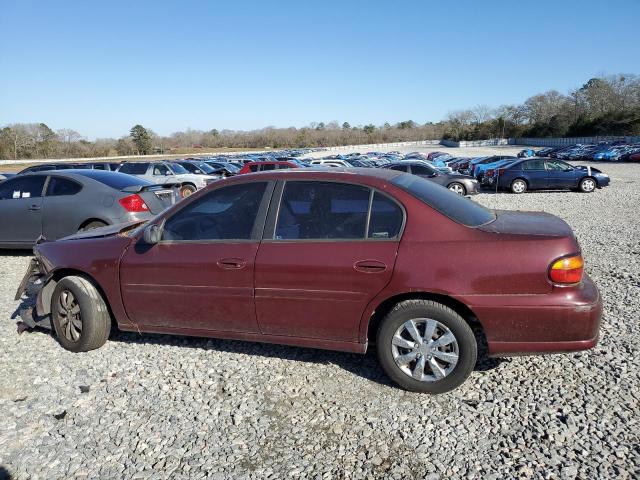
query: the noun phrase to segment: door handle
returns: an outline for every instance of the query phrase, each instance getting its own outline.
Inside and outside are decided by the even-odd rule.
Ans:
[[[29,208],[30,211],[37,211],[41,209],[42,208],[38,205],[31,205]]]
[[[241,269],[245,267],[247,263],[245,260],[236,258],[226,258],[218,260],[217,264],[220,268],[230,270],[234,270]]]
[[[354,269],[361,272],[368,273],[375,273],[384,272],[387,268],[386,264],[382,262],[375,260],[361,260],[363,261],[358,261],[354,263]]]

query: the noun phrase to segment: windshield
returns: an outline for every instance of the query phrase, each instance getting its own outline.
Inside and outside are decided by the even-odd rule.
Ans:
[[[128,187],[152,185],[153,183],[142,178],[124,173],[99,170],[87,170],[83,169],[81,170],[73,171],[72,173],[92,179],[117,190],[122,190]]]
[[[214,169],[209,165],[203,162],[193,162],[193,164],[197,166],[199,168],[204,172],[208,174],[214,173]]]
[[[433,182],[414,175],[406,174],[401,174],[391,180],[391,182],[446,216],[460,224],[470,227],[477,227],[491,222],[496,219],[494,212],[482,206],[471,200],[461,196]]]
[[[172,171],[176,174],[188,174],[189,172],[182,166],[178,164],[173,163],[169,165]]]

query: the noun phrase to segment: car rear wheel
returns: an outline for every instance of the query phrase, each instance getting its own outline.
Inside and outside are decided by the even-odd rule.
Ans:
[[[377,337],[377,348],[378,358],[384,370],[392,380],[405,389],[418,392],[436,394],[447,392],[462,384],[469,376],[474,368],[477,356],[477,344],[471,328],[455,311],[439,303],[426,300],[408,300],[399,303],[387,314],[380,326]]]
[[[526,181],[522,179],[515,179],[511,184],[510,188],[511,192],[517,194],[524,193],[527,189],[528,187]]]
[[[466,195],[466,191],[465,187],[461,184],[457,182],[454,182],[448,185],[448,189],[459,195],[463,196]]]
[[[92,221],[82,226],[79,230],[79,232],[87,231],[93,229],[102,227],[107,226],[107,223],[100,221],[95,220],[97,221]]]
[[[85,278],[78,276],[68,276],[61,279],[57,284],[54,290],[51,301],[51,311],[54,329],[59,342],[65,349],[75,352],[83,352],[99,348],[107,341],[111,330],[111,318],[105,302],[100,293],[92,283]]]
[[[196,187],[192,185],[188,184],[187,185],[183,185],[180,189],[180,197],[185,198],[191,195],[197,191]]]
[[[589,177],[585,177],[587,178],[582,179],[579,185],[579,188],[581,192],[585,193],[589,193],[593,192],[596,188],[597,186],[596,182],[593,178]]]

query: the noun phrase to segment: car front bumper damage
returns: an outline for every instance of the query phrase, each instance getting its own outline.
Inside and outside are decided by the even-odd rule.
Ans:
[[[30,259],[26,272],[15,294],[14,300],[26,300],[35,296],[35,305],[30,304],[27,300],[24,307],[18,309],[18,314],[21,320],[18,324],[18,332],[21,333],[26,330],[38,327],[48,329],[52,329],[51,319],[51,315],[48,313],[49,309],[44,307],[46,301],[50,301],[53,290],[56,284],[45,271],[40,261],[35,257]],[[26,298],[22,298],[26,293]]]

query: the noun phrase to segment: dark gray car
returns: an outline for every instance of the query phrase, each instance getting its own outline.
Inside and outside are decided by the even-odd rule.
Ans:
[[[22,174],[0,183],[0,248],[30,248],[42,234],[47,240],[55,240],[80,231],[120,223],[149,219],[175,202],[177,191],[173,184],[157,185],[137,177],[115,172],[96,170],[65,170]]]
[[[460,195],[472,195],[478,193],[479,189],[478,181],[473,177],[456,173],[448,173],[437,170],[425,162],[417,161],[403,161],[385,165],[381,168],[386,168],[414,174],[422,177],[439,184]]]

